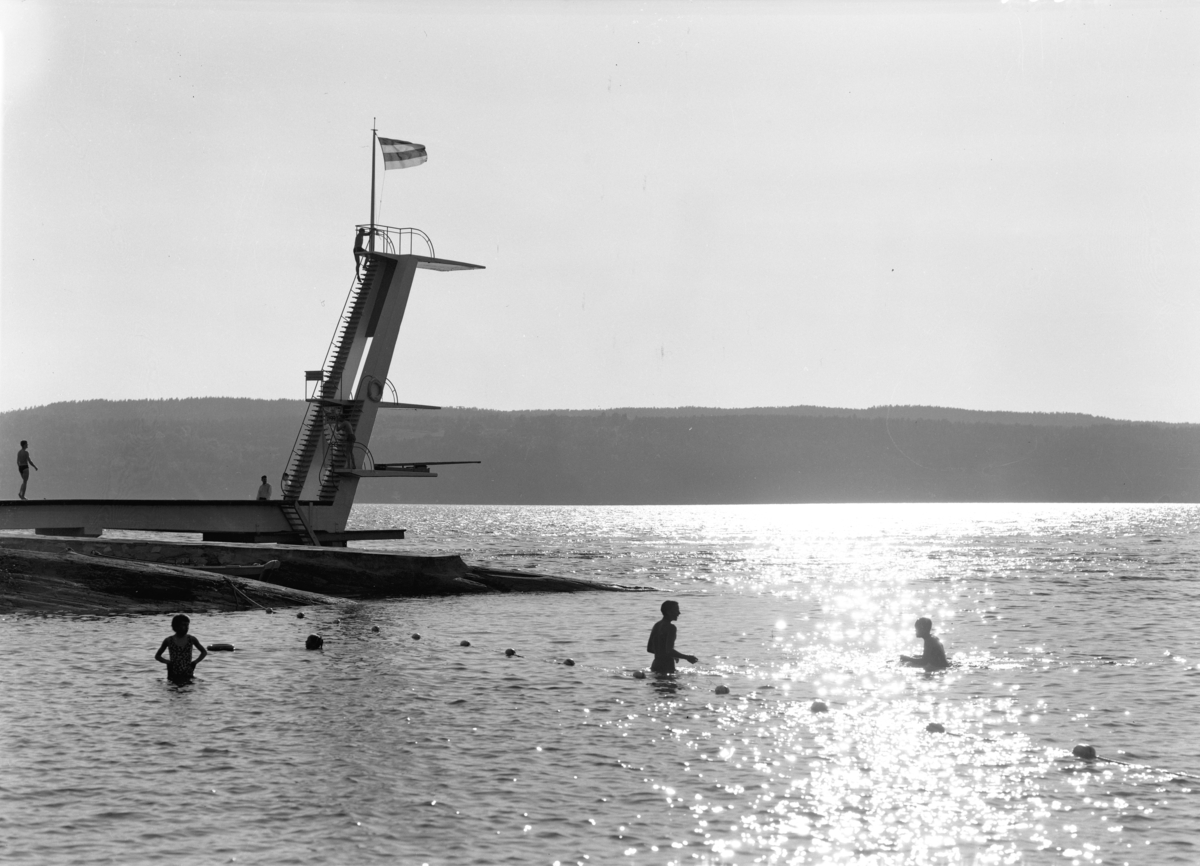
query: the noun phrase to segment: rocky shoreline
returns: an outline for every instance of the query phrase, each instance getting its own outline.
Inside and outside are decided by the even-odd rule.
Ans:
[[[459,556],[419,556],[357,549],[146,540],[96,539],[11,534],[0,536],[0,613],[20,611],[112,614],[169,612],[182,609],[239,610],[336,603],[380,598],[516,592],[642,591],[646,588],[466,565]],[[280,565],[256,579],[215,574],[199,569],[260,563],[276,559]]]

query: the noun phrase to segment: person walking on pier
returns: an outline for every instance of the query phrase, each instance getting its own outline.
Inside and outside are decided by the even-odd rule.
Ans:
[[[27,449],[29,443],[25,440],[21,440],[17,458],[18,471],[22,479],[19,495],[20,500],[26,500],[26,492],[29,475],[29,467],[32,466],[35,471],[40,471],[31,459]]]

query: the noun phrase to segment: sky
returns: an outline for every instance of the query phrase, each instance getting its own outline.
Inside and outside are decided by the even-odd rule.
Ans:
[[[577,409],[640,406],[932,405],[987,410],[1082,412],[1123,419],[1200,422],[1200,6],[1179,3],[998,0],[847,0],[843,2],[273,2],[59,3],[0,3],[3,106],[0,163],[0,411],[68,400],[203,397],[303,398],[303,371],[319,367],[354,275],[353,228],[370,217],[371,130],[427,146],[427,164],[379,174],[378,222],[424,229],[441,257],[486,265],[482,272],[418,273],[391,373],[401,401],[499,409]]]

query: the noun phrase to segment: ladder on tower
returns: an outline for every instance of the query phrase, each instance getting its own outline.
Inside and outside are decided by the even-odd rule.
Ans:
[[[332,444],[328,454],[328,459],[322,470],[318,500],[324,503],[332,503],[335,499],[342,479],[341,470],[353,468],[354,459],[353,446],[338,432],[332,438]],[[342,410],[342,420],[348,423],[351,431],[356,430],[362,413],[362,400],[344,403]]]
[[[325,405],[336,400],[352,346],[354,335],[365,311],[369,291],[382,260],[367,253],[363,270],[357,278],[344,306],[342,316],[329,347],[322,369],[323,377],[318,393],[320,400],[309,402],[288,463],[288,480],[282,490],[284,500],[295,501],[299,498],[318,449],[324,426]],[[357,424],[357,417],[350,423]],[[322,490],[326,487],[323,479]]]
[[[308,543],[314,546],[321,546],[315,534],[303,518],[294,502],[290,501],[285,501],[280,504],[281,510],[291,529],[300,535],[301,543]]]

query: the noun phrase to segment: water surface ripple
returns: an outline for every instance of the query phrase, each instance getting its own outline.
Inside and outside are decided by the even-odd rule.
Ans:
[[[408,526],[402,551],[462,553],[467,561],[655,586],[662,594],[517,595],[384,601],[270,614],[189,612],[201,641],[236,643],[237,652],[210,655],[192,686],[171,686],[151,657],[169,628],[166,617],[5,616],[0,626],[0,860],[23,863],[542,863],[1200,863],[1200,634],[1193,625],[1200,610],[1200,510],[1182,506],[987,505],[662,506],[654,508],[359,506],[357,527]],[[680,600],[679,646],[702,659],[670,682],[635,678],[650,662],[643,645],[663,597]],[[911,620],[931,615],[956,666],[934,676],[896,666],[897,654],[918,651]],[[1069,752],[1077,742],[1091,742],[1108,761],[1081,762]],[[323,633],[324,651],[304,651],[304,637]]]

